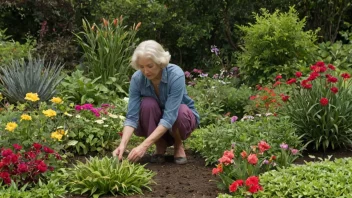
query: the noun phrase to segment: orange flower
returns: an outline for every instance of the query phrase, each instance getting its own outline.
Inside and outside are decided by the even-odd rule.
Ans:
[[[106,28],[109,24],[108,19],[107,21],[104,17],[103,19],[103,23]]]
[[[240,154],[241,155],[243,159],[247,157],[247,155],[246,151],[243,150]]]
[[[116,17],[113,21],[114,26],[116,27],[118,22],[118,19]]]

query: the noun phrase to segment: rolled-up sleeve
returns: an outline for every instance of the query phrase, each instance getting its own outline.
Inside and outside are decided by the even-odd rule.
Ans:
[[[131,80],[130,86],[129,89],[129,97],[128,108],[125,123],[124,121],[124,126],[130,126],[136,129],[138,126],[139,115],[141,99],[140,90],[140,83],[138,83],[138,75],[134,75]]]
[[[162,118],[159,123],[159,125],[161,125],[167,128],[168,129],[172,128],[172,126],[176,120],[178,115],[178,111],[183,98],[183,96],[185,88],[185,77],[184,75],[180,75],[175,77],[174,78],[169,87],[170,87],[170,91],[168,94],[167,101],[166,99],[165,107]]]

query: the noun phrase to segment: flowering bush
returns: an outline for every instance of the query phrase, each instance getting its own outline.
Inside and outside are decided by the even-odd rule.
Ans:
[[[38,143],[33,143],[31,148],[28,150],[24,150],[21,145],[15,144],[13,145],[13,149],[4,147],[0,148],[0,180],[5,184],[11,184],[12,181],[18,185],[16,186],[31,185],[37,183],[40,179],[45,181],[45,174],[48,170],[53,171],[56,165],[58,165],[60,160],[61,160],[61,156],[51,148],[42,145]]]
[[[327,65],[323,62],[318,62],[310,67],[311,72],[307,78],[303,78],[302,73],[296,71],[296,77],[289,80],[285,83],[293,88],[292,93],[287,99],[283,114],[289,116],[297,128],[297,133],[302,136],[307,143],[312,143],[315,149],[321,147],[325,150],[329,147],[333,148],[352,144],[352,105],[351,100],[352,96],[350,75],[347,73],[338,73],[333,65]]]
[[[14,105],[5,104],[4,111],[0,112],[0,116],[2,121],[0,124],[0,144],[3,146],[8,147],[15,143],[21,143],[25,149],[30,148],[33,142],[44,143],[58,151],[62,149],[64,145],[61,142],[67,134],[67,129],[66,125],[68,118],[66,111],[69,111],[70,107],[64,103],[62,99],[58,97],[53,97],[49,102],[40,102],[40,96],[36,93],[27,93],[25,97],[26,103]]]
[[[111,104],[103,104],[99,107],[94,107],[91,103],[87,103],[82,105],[76,105],[75,110],[70,117],[70,123],[68,123],[69,130],[68,135],[69,139],[68,146],[71,147],[71,146],[75,147],[74,152],[81,154],[85,154],[96,151],[103,153],[107,150],[112,150],[116,145],[113,143],[118,140],[120,136],[119,132],[122,130],[123,123],[125,118],[122,114],[123,108],[117,108]]]
[[[244,195],[253,194],[263,189],[259,183],[258,175],[264,172],[272,169],[278,167],[288,166],[296,159],[299,152],[297,149],[291,148],[289,149],[287,144],[280,144],[281,151],[273,154],[270,149],[271,147],[268,143],[262,140],[256,145],[250,147],[250,149],[241,151],[239,156],[235,157],[234,151],[234,147],[230,150],[226,150],[221,158],[218,160],[219,164],[212,170],[212,174],[220,176],[221,182],[218,186],[223,189],[228,188],[230,193],[235,193],[239,189],[239,194]]]

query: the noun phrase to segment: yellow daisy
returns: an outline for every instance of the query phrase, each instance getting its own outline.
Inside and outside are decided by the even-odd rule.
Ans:
[[[56,104],[61,104],[63,101],[61,98],[57,97],[53,97],[50,101]]]
[[[46,117],[53,117],[57,115],[57,114],[54,110],[50,109],[46,110],[43,110],[42,113],[45,114]]]
[[[25,100],[29,100],[30,101],[35,102],[39,100],[40,100],[40,99],[37,93],[35,93],[29,92],[31,93],[27,93],[25,99]]]
[[[27,114],[22,114],[21,117],[21,121],[24,120],[29,120],[27,121],[32,120],[31,116]]]
[[[13,132],[15,129],[16,128],[19,126],[14,122],[10,122],[6,124],[6,128],[5,129],[11,132]]]

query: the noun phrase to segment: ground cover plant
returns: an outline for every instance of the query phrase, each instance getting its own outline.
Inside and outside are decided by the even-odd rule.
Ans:
[[[74,168],[62,169],[60,171],[56,176],[63,181],[69,190],[71,192],[75,194],[82,194],[87,193],[95,198],[99,197],[101,195],[109,193],[113,195],[121,195],[142,194],[142,189],[151,190],[150,186],[153,182],[152,177],[156,174],[146,169],[142,165],[129,163],[127,160],[120,161],[116,158],[105,157],[101,159],[97,157],[87,159],[85,163],[78,161]]]

